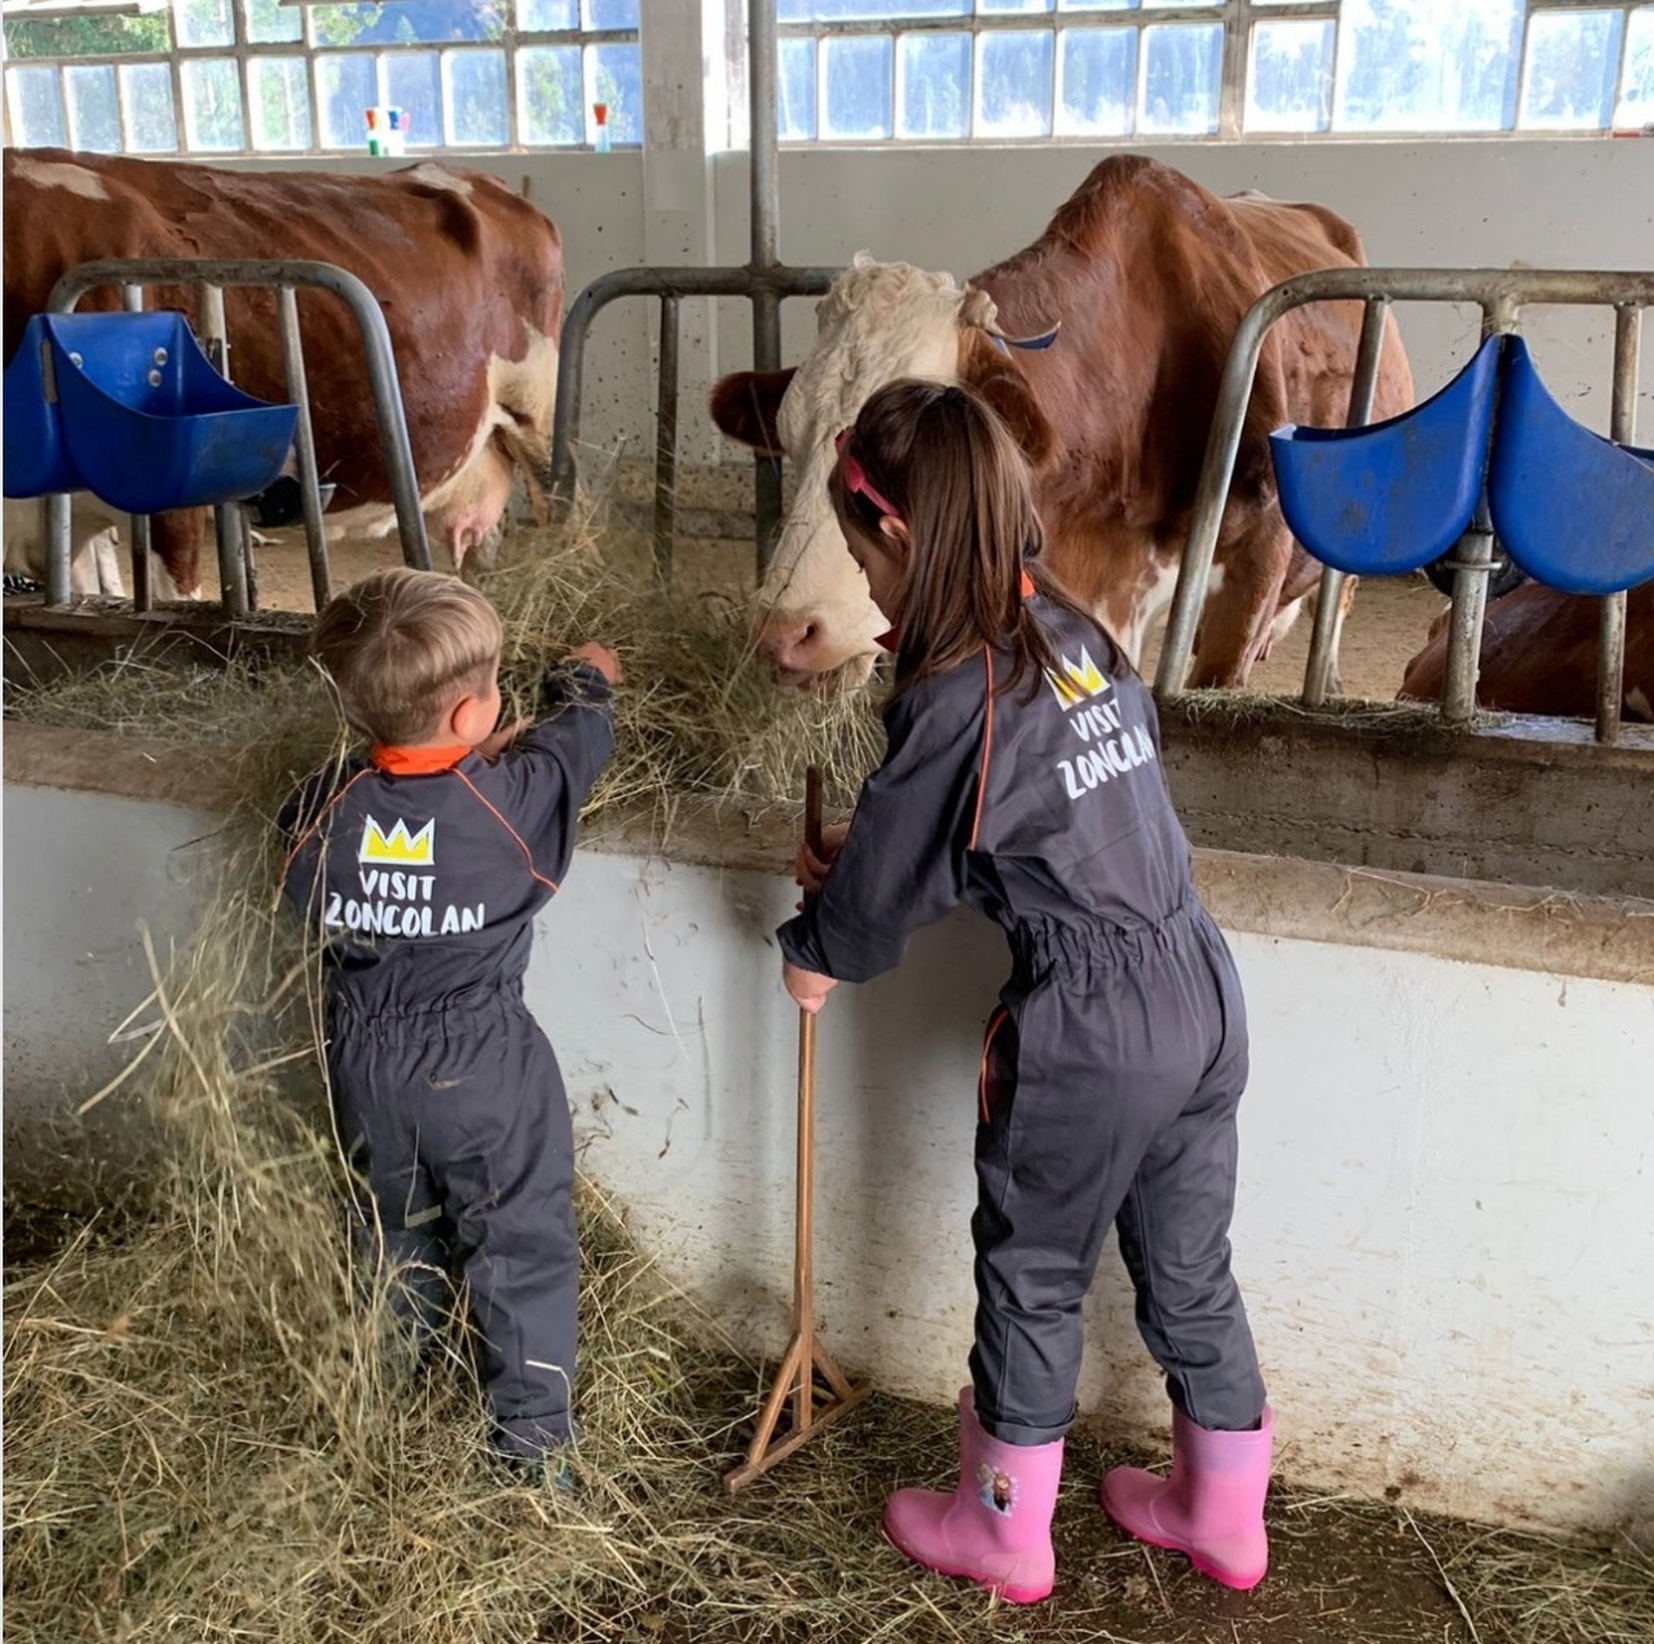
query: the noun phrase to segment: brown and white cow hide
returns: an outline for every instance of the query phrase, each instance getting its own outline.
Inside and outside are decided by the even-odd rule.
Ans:
[[[1327,209],[1247,195],[1222,200],[1168,166],[1139,156],[1114,156],[1099,163],[1034,244],[968,281],[859,255],[819,305],[817,345],[794,371],[731,374],[714,387],[711,414],[725,434],[793,459],[798,493],[759,601],[760,641],[788,679],[865,679],[883,626],[841,541],[826,494],[835,437],[879,386],[905,376],[964,382],[979,390],[1017,436],[1032,466],[1051,570],[1138,656],[1150,623],[1171,598],[1227,351],[1246,310],[1268,289],[1294,273],[1364,261],[1355,231]],[[1362,305],[1345,302],[1296,310],[1270,332],[1247,415],[1203,622],[1193,684],[1239,685],[1317,582],[1321,567],[1293,543],[1277,505],[1266,435],[1285,422],[1341,426],[1346,414]],[[1412,403],[1411,375],[1393,322],[1387,322],[1373,418],[1391,417]],[[1040,351],[1005,349],[997,339],[1035,336],[1061,324],[1055,344]]]
[[[497,528],[518,473],[536,500],[548,456],[563,301],[562,255],[557,230],[538,210],[489,175],[426,162],[380,175],[231,171],[190,164],[44,149],[4,152],[4,349],[9,361],[29,316],[44,309],[54,282],[72,265],[104,257],[289,258],[330,262],[362,278],[383,309],[395,356],[416,476],[432,542],[446,545],[456,565]],[[320,469],[337,486],[329,532],[384,535],[395,529],[390,487],[380,452],[363,349],[347,306],[328,293],[300,290],[298,302]],[[272,291],[225,291],[231,376],[246,391],[269,401],[288,400]],[[183,594],[196,593],[208,513],[193,511],[155,516],[155,547]],[[180,309],[197,322],[193,289],[149,291],[148,307]],[[81,300],[82,309],[119,307],[119,292],[99,290]]]
[[[1594,718],[1596,713],[1601,599],[1566,594],[1531,581],[1487,605],[1475,699],[1483,709],[1533,715]],[[1632,589],[1627,596],[1622,712],[1625,719],[1654,723],[1654,582]],[[1431,625],[1428,643],[1408,664],[1398,699],[1439,702],[1444,689],[1450,609],[1444,609]]]

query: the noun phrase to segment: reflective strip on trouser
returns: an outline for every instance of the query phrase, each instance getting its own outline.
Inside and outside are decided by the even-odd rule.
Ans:
[[[1043,1444],[1063,1434],[1072,1418],[1083,1343],[1082,1309],[1109,1226],[1118,1220],[1121,1249],[1136,1291],[1138,1325],[1150,1351],[1165,1372],[1172,1401],[1201,1427],[1240,1430],[1255,1423],[1266,1399],[1245,1311],[1230,1269],[1229,1228],[1235,1191],[1236,1108],[1248,1074],[1243,996],[1226,945],[1204,910],[1194,907],[1117,947],[1045,966],[1026,992],[1012,983],[986,1049],[976,1149],[978,1204],[972,1220],[978,1306],[971,1362],[979,1420],[992,1435],[1015,1444]]]
[[[372,1204],[360,1208],[378,1214],[385,1260],[400,1267],[404,1309],[427,1313],[432,1299],[429,1275],[455,1265],[462,1274],[478,1339],[479,1367],[502,1449],[533,1460],[569,1440],[576,1345],[578,1250],[572,1207],[573,1157],[572,1126],[562,1079],[550,1045],[518,996],[497,993],[476,1004],[413,1017],[337,1017],[328,1055],[342,1139],[355,1164],[365,1171]]]

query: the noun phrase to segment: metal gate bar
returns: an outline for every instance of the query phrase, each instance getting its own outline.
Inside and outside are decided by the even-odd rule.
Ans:
[[[706,268],[642,267],[612,271],[587,285],[570,307],[561,336],[550,479],[559,512],[565,513],[572,502],[577,474],[573,451],[579,437],[586,343],[593,319],[609,303],[627,296],[658,296],[661,300],[661,343],[658,394],[654,531],[655,557],[664,577],[669,577],[672,563],[678,407],[678,328],[680,299],[687,297],[741,296],[752,298],[756,318],[761,301],[779,311],[779,302],[786,296],[822,295],[840,271],[835,268],[775,268],[764,270],[738,267]],[[759,457],[755,485],[759,505],[768,500],[768,515],[759,514],[758,567],[760,577],[767,568],[780,520],[779,460]],[[774,473],[773,495],[766,490],[766,470]]]
[[[225,286],[275,289],[288,390],[299,410],[295,436],[313,591],[319,610],[329,594],[329,575],[307,381],[305,377],[295,287],[328,291],[348,305],[361,337],[375,409],[381,454],[391,486],[405,563],[421,570],[432,568],[391,339],[379,304],[363,281],[336,265],[310,260],[101,259],[72,267],[57,281],[47,302],[50,312],[72,312],[86,291],[105,285],[122,285],[127,309],[141,308],[144,285],[194,285],[202,290],[202,333],[220,371],[228,376],[228,344],[224,334],[222,291]],[[239,510],[232,504],[215,507],[222,601],[230,617],[246,616],[251,604]],[[69,604],[70,498],[61,494],[48,498],[47,606]],[[149,609],[148,520],[133,520],[134,608]],[[142,574],[137,570],[141,538],[144,552]]]
[[[644,266],[614,271],[589,283],[571,304],[561,334],[551,459],[551,490],[556,517],[565,517],[573,502],[577,475],[573,451],[579,436],[586,342],[595,316],[606,304],[626,296],[659,296],[661,339],[653,531],[656,565],[668,581],[672,565],[678,416],[679,302],[684,297],[746,297],[752,304],[753,368],[769,372],[780,368],[780,303],[787,297],[824,295],[839,268],[794,268],[779,263],[776,0],[749,0],[748,33],[751,258],[747,265],[703,268]],[[757,571],[760,581],[767,570],[781,526],[782,469],[780,459],[757,453],[754,472]]]
[[[1622,444],[1633,443],[1641,313],[1654,305],[1654,272],[1357,268],[1324,270],[1295,276],[1272,288],[1254,303],[1236,332],[1221,384],[1154,686],[1162,699],[1177,695],[1183,688],[1263,342],[1270,327],[1291,310],[1312,302],[1359,301],[1367,305],[1348,422],[1355,427],[1370,415],[1371,387],[1365,371],[1376,371],[1384,305],[1399,301],[1475,303],[1482,309],[1481,337],[1516,332],[1524,305],[1610,305],[1616,312],[1610,437]],[[1493,535],[1481,505],[1454,552],[1455,579],[1447,669],[1440,710],[1445,723],[1465,724],[1472,716]],[[1597,719],[1598,740],[1613,741],[1618,733],[1624,650],[1624,594],[1603,599]],[[1343,578],[1330,569],[1323,573],[1303,700],[1312,707],[1324,700],[1327,672],[1336,631],[1336,605]]]

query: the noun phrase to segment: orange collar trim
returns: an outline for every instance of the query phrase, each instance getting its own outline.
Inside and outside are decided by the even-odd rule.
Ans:
[[[395,776],[407,776],[439,773],[453,768],[474,749],[466,745],[435,747],[404,747],[375,745],[370,752],[371,763],[380,770]]]
[[[1024,568],[1021,572],[1020,590],[1022,599],[1026,600],[1035,596],[1037,590],[1029,572]]]

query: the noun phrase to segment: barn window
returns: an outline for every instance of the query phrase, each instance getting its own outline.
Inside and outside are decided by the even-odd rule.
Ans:
[[[779,136],[788,142],[976,141],[1117,137],[1235,138],[1272,135],[1602,131],[1654,122],[1654,5],[1603,4],[1597,0],[1136,0],[778,0]]]
[[[1654,0],[979,0],[778,0],[778,131],[786,143],[860,144],[1264,138],[1322,134],[1589,133],[1654,124]],[[363,153],[368,109],[402,110],[401,143],[412,152],[637,146],[644,136],[640,32],[649,23],[639,0],[136,0],[4,0],[6,141],[142,154]]]
[[[607,144],[640,145],[643,119],[639,35],[640,0],[387,0],[318,4],[295,0],[132,0],[40,14],[25,0],[7,0],[4,23],[6,142],[137,154],[362,153],[369,143],[368,110],[399,110],[400,145],[409,152],[597,146],[601,105]]]

